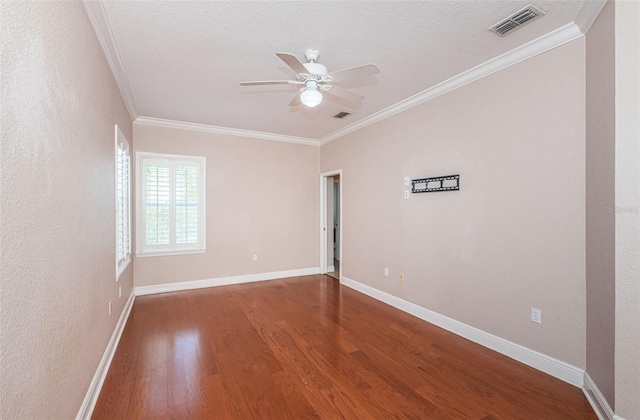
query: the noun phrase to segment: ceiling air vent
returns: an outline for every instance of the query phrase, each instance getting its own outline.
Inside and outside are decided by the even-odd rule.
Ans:
[[[333,118],[336,118],[341,119],[351,114],[351,113],[342,111],[344,112],[340,112],[333,116]]]
[[[542,10],[530,4],[507,18],[490,27],[489,30],[501,36],[503,36],[517,29],[527,23],[531,22],[545,14]]]

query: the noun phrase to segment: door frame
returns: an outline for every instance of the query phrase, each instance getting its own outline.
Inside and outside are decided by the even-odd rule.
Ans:
[[[328,266],[327,253],[328,236],[331,230],[326,226],[327,214],[327,179],[336,175],[340,176],[339,201],[339,254],[340,268],[339,272],[340,282],[342,281],[344,267],[343,256],[343,217],[343,178],[342,169],[320,173],[320,262],[320,274],[326,274]]]

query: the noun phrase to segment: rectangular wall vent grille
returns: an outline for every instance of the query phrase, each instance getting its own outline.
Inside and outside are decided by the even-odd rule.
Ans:
[[[531,22],[536,19],[543,16],[545,13],[540,9],[530,4],[507,18],[490,27],[489,30],[501,36],[503,36],[517,29],[527,23]]]
[[[351,114],[348,112],[343,112],[345,111],[341,112],[340,112],[333,116],[335,118],[341,119]]]

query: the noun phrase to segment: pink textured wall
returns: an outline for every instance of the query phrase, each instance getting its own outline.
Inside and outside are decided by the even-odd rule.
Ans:
[[[587,371],[612,408],[614,408],[615,299],[615,202],[615,35],[613,30],[615,17],[614,2],[609,2],[591,27],[586,38],[586,217],[586,280],[587,302]]]
[[[136,287],[287,270],[319,267],[319,245],[318,236],[319,214],[319,147],[168,128],[134,124],[135,150],[140,151],[206,156],[207,160],[207,252],[203,254],[136,258],[134,278]],[[253,253],[258,254],[258,261],[252,261]]]
[[[131,142],[131,123],[117,87],[81,2],[3,2],[1,9],[2,90],[0,171],[1,201],[0,251],[2,260],[0,271],[0,419],[68,419],[76,416],[132,287],[132,269],[130,265],[117,284],[115,280],[115,226],[114,123],[118,124]],[[113,301],[113,316],[108,315],[108,301]],[[118,285],[123,287],[123,298],[118,298]]]
[[[616,228],[615,232],[616,246],[616,299],[615,398],[616,414],[625,419],[640,420],[640,155],[640,1],[616,1],[615,7],[616,81],[615,91],[616,109],[616,150],[615,155],[616,165],[615,182]]]
[[[584,369],[585,363],[585,42],[582,38],[501,71],[322,146],[321,171],[343,169],[343,276],[370,286]],[[403,197],[403,176],[417,178],[460,173],[461,191],[412,195],[407,201]],[[530,322],[530,307],[542,309],[542,325]],[[383,277],[383,267],[390,267],[390,277]],[[398,272],[404,272],[405,282],[398,282]]]

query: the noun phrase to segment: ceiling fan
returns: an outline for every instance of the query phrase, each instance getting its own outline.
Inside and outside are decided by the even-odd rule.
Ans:
[[[375,64],[369,64],[327,73],[327,68],[317,62],[319,54],[318,50],[310,49],[305,52],[306,63],[301,63],[295,55],[288,53],[277,53],[276,55],[289,67],[296,72],[296,80],[290,80],[253,81],[239,83],[243,86],[289,84],[302,86],[289,105],[294,106],[303,104],[309,107],[315,107],[322,102],[323,94],[332,95],[353,102],[361,101],[364,97],[334,84],[335,82],[378,74],[379,70]]]

